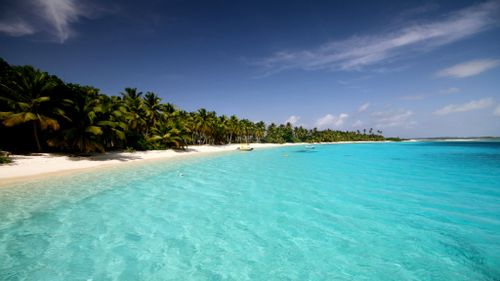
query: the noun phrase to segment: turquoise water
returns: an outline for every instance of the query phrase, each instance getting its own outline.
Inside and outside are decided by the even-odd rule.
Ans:
[[[311,151],[299,146],[242,152],[181,160],[173,164],[165,161],[126,165],[109,169],[53,178],[0,189],[0,280],[385,280],[500,280],[500,142],[423,142],[374,144],[322,145]]]

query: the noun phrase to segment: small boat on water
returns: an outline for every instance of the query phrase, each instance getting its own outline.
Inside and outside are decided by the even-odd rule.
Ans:
[[[243,151],[251,151],[254,149],[247,144],[242,144],[242,146],[241,144],[239,148],[238,146],[238,150]]]
[[[308,149],[315,149],[315,146],[311,145],[305,145],[305,148]]]

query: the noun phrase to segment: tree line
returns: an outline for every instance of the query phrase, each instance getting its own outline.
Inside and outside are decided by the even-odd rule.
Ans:
[[[145,150],[175,148],[184,148],[189,145],[206,144],[221,144],[251,142],[273,143],[300,142],[375,141],[385,140],[381,131],[366,130],[362,131],[343,131],[308,129],[300,126],[296,127],[289,123],[281,124],[254,122],[234,116],[219,115],[215,112],[202,108],[194,112],[188,112],[162,100],[156,93],[150,92],[143,93],[135,88],[126,88],[117,96],[110,96],[102,93],[95,87],[70,83],[66,83],[56,76],[27,65],[21,66],[12,66],[0,58],[0,149],[4,150],[29,152],[38,151],[51,151],[75,153],[87,153],[126,149],[135,150]]]

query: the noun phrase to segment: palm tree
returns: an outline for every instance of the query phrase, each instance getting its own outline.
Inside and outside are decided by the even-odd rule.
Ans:
[[[237,116],[233,115],[231,115],[227,121],[227,130],[229,134],[228,139],[228,143],[232,143],[233,139],[233,137],[239,133],[239,120]]]
[[[55,147],[66,147],[72,150],[86,153],[96,151],[104,152],[105,149],[99,138],[103,133],[103,129],[98,123],[98,117],[102,109],[100,105],[99,94],[98,90],[94,88],[81,86],[75,84],[71,84],[67,86],[74,95],[71,102],[71,109],[69,111],[72,122],[68,128],[64,129],[55,137],[49,140],[49,145]]]
[[[0,97],[3,100],[9,105],[10,111],[5,112],[0,112],[0,117],[3,121],[2,123],[7,127],[11,127],[26,123],[32,123],[33,135],[38,152],[42,150],[39,132],[50,128],[55,131],[60,128],[59,121],[55,118],[60,117],[66,118],[64,111],[53,101],[52,92],[57,85],[57,81],[46,73],[35,69],[29,66],[17,68],[14,75],[16,77],[7,85],[1,85],[5,92],[5,96]]]
[[[222,115],[218,117],[215,117],[214,122],[213,128],[214,130],[213,134],[214,144],[215,142],[218,144],[222,144],[227,142],[227,135],[229,127],[229,119],[226,115]]]
[[[197,111],[197,112],[194,117],[195,117],[195,125],[194,127],[198,134],[198,136],[202,141],[203,144],[209,143],[211,141],[212,137],[214,121],[214,119],[216,116],[215,112],[208,112],[206,109],[202,108]]]
[[[159,142],[167,147],[180,148],[184,149],[189,140],[189,132],[185,123],[182,121],[186,120],[182,118],[182,113],[177,111],[178,112],[174,112],[168,122],[161,122],[158,127],[153,128],[152,136],[148,138],[148,141],[153,142],[151,143]]]
[[[107,148],[111,149],[115,148],[125,141],[125,132],[127,128],[126,120],[127,112],[122,100],[118,96],[110,97],[100,94],[98,89],[74,84],[68,84],[68,90],[72,96],[67,112],[71,118],[71,122],[64,127],[59,134],[52,138],[48,142],[51,147],[65,148],[83,153],[96,152],[94,151],[104,152]]]
[[[170,114],[174,113],[177,109],[173,104],[169,103],[163,103],[159,106],[161,106],[161,110],[163,113]]]
[[[240,126],[242,134],[245,139],[245,142],[248,144],[251,140],[252,135],[253,137],[254,131],[254,127],[252,122],[247,119],[244,119],[240,120]]]
[[[261,140],[264,136],[265,138],[266,127],[265,123],[262,121],[255,123],[255,131],[254,131],[256,139],[257,142],[261,142]]]
[[[143,93],[137,91],[137,88],[134,88],[126,87],[123,92],[120,93],[125,101],[127,102],[130,101],[139,101]]]
[[[141,97],[143,93],[137,91],[137,88],[125,88],[124,92],[121,92],[122,97],[124,102],[127,107],[127,111],[129,112],[128,121],[130,129],[134,130],[138,132],[142,131],[144,124],[145,126],[145,121],[144,117],[145,113],[143,111],[143,103]]]
[[[299,127],[295,127],[294,130],[294,134],[297,141],[303,142],[307,141],[307,140],[309,136],[309,130],[306,129],[301,126]]]
[[[103,132],[102,140],[107,148],[113,148],[118,145],[119,142],[125,141],[126,137],[125,132],[128,128],[126,120],[126,117],[128,113],[126,108],[122,101],[117,96],[111,97],[103,95],[99,95],[99,102],[100,104],[98,108],[100,115],[100,120],[96,123],[102,128]]]
[[[164,108],[161,103],[161,98],[156,95],[155,93],[151,92],[147,92],[143,99],[143,103],[145,114],[147,126],[145,135],[148,136],[150,129],[156,126],[162,116],[162,112]]]

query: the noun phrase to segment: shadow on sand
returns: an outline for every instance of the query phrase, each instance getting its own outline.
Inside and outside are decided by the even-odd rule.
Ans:
[[[107,152],[105,153],[78,154],[59,154],[62,156],[68,156],[68,159],[72,161],[88,160],[93,161],[105,161],[116,160],[125,162],[126,161],[144,159],[143,157],[139,155],[134,152]],[[174,151],[177,155],[177,153],[181,154],[189,152],[195,152],[199,150],[188,148],[186,149],[173,149],[170,151]],[[159,152],[157,151],[144,151],[145,154]]]
[[[74,161],[88,160],[93,161],[111,161],[109,160],[127,161],[141,159],[141,157],[140,156],[136,156],[131,153],[123,154],[125,153],[103,153],[105,154],[83,155],[67,155],[69,160]]]

